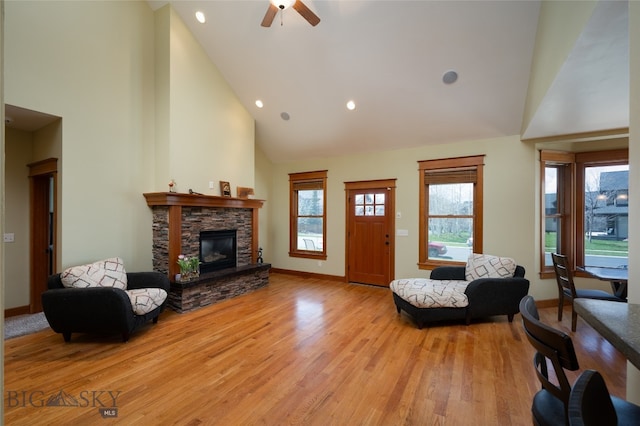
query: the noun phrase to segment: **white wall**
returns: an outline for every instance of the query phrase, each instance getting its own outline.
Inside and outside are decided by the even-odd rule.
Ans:
[[[255,179],[254,198],[258,199],[265,200],[263,206],[259,211],[259,246],[263,248],[264,262],[268,263],[271,255],[273,251],[271,242],[269,237],[269,231],[271,227],[271,214],[273,203],[270,201],[272,197],[270,184],[272,171],[271,166],[271,162],[260,148],[256,146],[255,151]]]
[[[396,237],[396,277],[428,276],[429,271],[418,270],[418,244],[419,208],[418,201],[419,181],[417,161],[423,160],[485,154],[484,219],[484,253],[514,257],[527,271],[527,277],[532,283],[530,294],[539,299],[551,299],[557,296],[555,280],[538,280],[538,233],[535,225],[539,216],[537,208],[537,152],[534,146],[520,142],[518,135],[495,139],[391,151],[346,157],[330,158],[291,163],[270,165],[271,185],[269,202],[270,222],[268,233],[269,246],[268,261],[279,268],[339,276],[345,276],[345,199],[344,182],[351,181],[397,178],[396,212],[402,212],[402,217],[396,220],[396,228],[409,230],[408,237]],[[288,173],[328,169],[327,190],[327,259],[320,267],[316,260],[288,257],[289,207]],[[258,163],[259,175],[268,174],[260,167],[267,167]]]
[[[61,202],[63,207],[60,261],[63,267],[114,255],[122,256],[131,270],[150,267],[151,261],[150,238],[150,214],[141,193],[151,188],[151,176],[143,165],[152,143],[153,85],[153,13],[144,2],[36,2],[9,2],[5,4],[5,103],[62,117],[62,151]]]
[[[61,158],[61,124],[58,120],[40,129],[30,132],[7,128],[5,138],[6,149],[4,153],[7,165],[5,170],[6,176],[5,186],[6,190],[5,214],[4,215],[7,232],[15,234],[15,242],[5,244],[7,265],[5,269],[8,280],[5,286],[5,308],[15,308],[27,306],[30,301],[30,243],[31,233],[29,219],[30,185],[28,164],[50,158]],[[57,204],[58,220],[57,227],[61,226],[61,218],[62,206],[59,198]],[[58,238],[55,250],[58,254],[61,249],[61,242]],[[58,172],[58,184],[62,174]]]
[[[167,191],[169,178],[177,179],[179,190],[208,193],[208,181],[215,181],[215,194],[219,193],[218,180],[228,180],[234,186],[254,187],[254,122],[172,9],[156,16],[145,1],[70,2],[66,1],[13,1],[5,3],[4,63],[5,103],[62,117],[57,129],[62,141],[59,151],[34,138],[34,154],[59,157],[60,234],[59,269],[112,256],[123,257],[127,271],[151,270],[152,242],[151,214],[142,193]],[[21,290],[11,297],[12,303],[29,304]]]
[[[231,183],[232,196],[236,196],[236,186],[254,187],[254,120],[241,104],[218,70],[192,35],[175,11],[170,10],[170,30],[169,112],[170,116],[169,143],[169,169],[163,180],[176,179],[178,192],[186,192],[190,189],[209,195],[220,195],[219,181],[227,181]],[[209,189],[208,183],[214,181],[214,189]]]
[[[5,156],[8,160],[5,165],[6,204],[4,203],[4,217],[5,233],[13,233],[16,240],[12,243],[4,243],[6,268],[5,273],[6,284],[5,291],[5,307],[9,308],[21,306],[28,304],[29,298],[30,274],[29,266],[30,244],[30,232],[29,215],[23,213],[28,210],[29,202],[29,170],[27,164],[33,162],[33,137],[32,133],[15,130],[7,128],[5,134]]]
[[[524,134],[540,104],[574,46],[575,42],[587,23],[598,1],[584,1],[544,1],[541,5],[528,90],[522,124],[521,134]]]

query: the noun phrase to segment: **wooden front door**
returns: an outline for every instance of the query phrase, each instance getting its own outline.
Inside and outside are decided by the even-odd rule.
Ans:
[[[395,221],[395,179],[345,183],[346,194],[347,222],[346,238],[347,252],[347,280],[351,282],[387,286],[394,277],[394,263],[395,241],[394,235]]]

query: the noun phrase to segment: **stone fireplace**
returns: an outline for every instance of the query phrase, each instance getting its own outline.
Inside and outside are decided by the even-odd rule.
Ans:
[[[258,209],[262,207],[262,200],[162,192],[164,193],[145,193],[144,195],[153,214],[153,269],[168,274],[171,282],[171,288],[169,296],[169,306],[179,312],[184,312],[241,294],[267,284],[270,265],[256,263],[258,247]],[[200,279],[190,283],[177,283],[174,278],[179,271],[177,260],[180,253],[189,256],[199,256],[202,263],[203,255],[201,244],[202,236],[208,237],[216,235],[228,236],[233,234],[235,238],[235,249],[226,247],[228,242],[219,247],[207,246],[212,249],[205,253],[209,260],[222,256],[221,249],[229,248],[225,259],[226,263],[216,266],[202,264]],[[226,259],[235,250],[235,260]]]

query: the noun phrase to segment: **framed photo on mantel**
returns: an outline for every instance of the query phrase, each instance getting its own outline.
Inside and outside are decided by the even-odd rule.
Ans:
[[[220,181],[220,187],[221,195],[227,197],[231,197],[231,192],[230,183],[226,181]]]

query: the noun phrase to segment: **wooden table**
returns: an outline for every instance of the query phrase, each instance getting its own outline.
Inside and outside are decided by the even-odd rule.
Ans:
[[[585,272],[597,279],[610,282],[614,294],[618,297],[625,299],[627,298],[628,269],[624,268],[598,267],[592,266],[578,266],[577,270]]]
[[[633,304],[629,303],[600,300],[582,298],[578,298],[573,301],[576,312],[589,324],[597,331],[627,358],[636,368],[640,369],[640,304]]]

